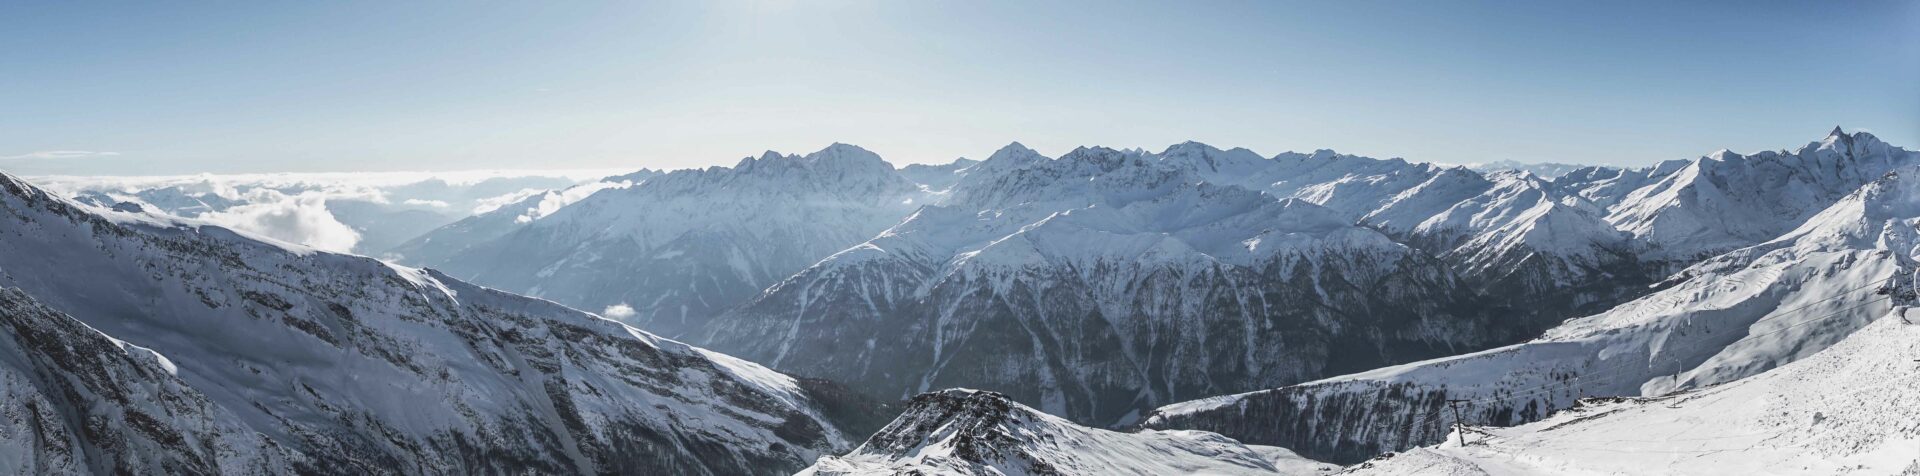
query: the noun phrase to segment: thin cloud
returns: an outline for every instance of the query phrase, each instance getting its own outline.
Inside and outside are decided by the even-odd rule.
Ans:
[[[75,159],[118,156],[122,154],[116,152],[73,150],[51,150],[47,151],[37,151],[19,155],[5,156],[0,156],[0,160],[33,159]]]
[[[629,318],[634,316],[636,312],[632,307],[625,303],[608,306],[603,310],[602,315],[606,317],[619,320]]]
[[[414,206],[425,206],[437,208],[447,208],[451,206],[448,202],[440,200],[416,199],[405,199],[402,204]]]

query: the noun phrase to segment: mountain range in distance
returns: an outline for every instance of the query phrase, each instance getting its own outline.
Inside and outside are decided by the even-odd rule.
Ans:
[[[408,473],[483,472],[806,474],[1318,474],[1342,467],[1362,473],[1519,474],[1793,465],[1818,473],[1901,471],[1915,459],[1905,401],[1904,353],[1920,216],[1920,154],[1839,129],[1791,151],[1721,152],[1639,168],[1563,167],[1523,170],[1442,166],[1321,151],[1270,155],[1187,142],[1157,152],[1084,147],[1050,158],[1015,142],[981,160],[897,168],[865,149],[840,143],[807,155],[766,154],[726,167],[617,174],[502,195],[463,219],[411,220],[415,229],[363,235],[385,261],[287,242],[200,216],[244,206],[182,189],[55,193],[12,175],[0,182],[0,339],[13,343],[0,357],[0,465],[17,472],[308,472],[389,467]],[[1609,459],[1601,441],[1664,449],[1673,457]],[[482,192],[444,192],[473,205]],[[1835,399],[1816,388],[1856,388]],[[366,199],[365,215],[392,211]],[[411,401],[447,402],[423,411]]]

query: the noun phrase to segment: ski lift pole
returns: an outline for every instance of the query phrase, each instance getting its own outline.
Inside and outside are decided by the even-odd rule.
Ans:
[[[1467,445],[1465,438],[1464,422],[1461,416],[1458,405],[1466,400],[1452,399],[1447,401],[1453,413],[1455,422],[1454,426],[1459,439],[1460,445],[1463,447]]]

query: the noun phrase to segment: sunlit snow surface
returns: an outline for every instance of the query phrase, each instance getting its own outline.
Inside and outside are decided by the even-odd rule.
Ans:
[[[1210,398],[1162,407],[1148,420],[1151,427],[1210,429],[1253,442],[1272,443],[1275,438],[1296,438],[1284,443],[1348,455],[1393,448],[1400,437],[1433,442],[1451,419],[1444,399],[1469,400],[1462,412],[1469,423],[1494,426],[1529,422],[1582,396],[1651,396],[1733,382],[1815,355],[1896,307],[1912,303],[1913,249],[1920,244],[1920,169],[1901,168],[1865,185],[1778,238],[1709,259],[1682,271],[1666,289],[1594,316],[1572,320],[1527,343],[1465,355],[1386,368],[1268,391]],[[1324,423],[1317,434],[1281,437],[1240,423],[1249,412],[1266,418],[1309,401],[1374,406],[1363,419]]]
[[[93,467],[134,472],[207,472],[222,451],[272,458],[233,458],[237,463],[309,471],[365,472],[380,464],[410,473],[519,472],[697,472],[773,474],[799,469],[818,455],[843,450],[848,438],[819,414],[796,381],[760,366],[692,347],[560,305],[475,286],[429,271],[272,240],[190,219],[93,207],[46,193],[10,176],[0,175],[0,287],[20,297],[6,300],[4,333],[32,350],[0,363],[36,384],[6,386],[48,396],[0,414],[0,469],[58,473]],[[234,446],[172,469],[161,466],[115,466],[135,459],[112,456],[127,441],[111,435],[130,430],[162,443],[189,438]],[[129,410],[93,420],[35,419],[32,414],[107,411],[115,401],[187,402],[160,412],[125,403]],[[124,353],[137,363],[91,362],[68,356],[78,344]],[[48,390],[64,377],[84,383],[80,399]],[[64,323],[86,330],[47,336],[45,328]],[[22,437],[56,430],[73,437],[64,439]],[[89,337],[93,328],[113,339]]]
[[[1460,446],[1458,434],[1438,446],[1415,449],[1354,467],[1355,475],[1572,475],[1599,474],[1748,475],[1752,474],[1869,475],[1920,473],[1920,378],[1920,311],[1904,308],[1885,315],[1817,355],[1750,378],[1662,397],[1593,401],[1539,422],[1510,428],[1474,428],[1465,435],[1467,446]]]
[[[823,457],[816,465],[800,473],[807,476],[954,475],[1309,475],[1330,473],[1339,467],[1306,459],[1281,448],[1244,445],[1217,434],[1193,431],[1153,431],[1126,433],[1083,427],[1014,402],[997,393],[955,389],[915,397],[904,415],[847,456]]]

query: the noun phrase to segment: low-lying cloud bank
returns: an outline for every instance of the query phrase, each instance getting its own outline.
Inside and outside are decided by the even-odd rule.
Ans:
[[[604,170],[520,171],[495,171],[196,175],[180,176],[48,176],[28,178],[54,192],[105,207],[124,202],[139,204],[148,211],[181,216],[325,250],[375,255],[415,235],[485,209],[493,209],[543,192],[558,191],[526,214],[536,218],[603,188],[626,185],[620,182],[601,186],[595,181],[619,171]]]

